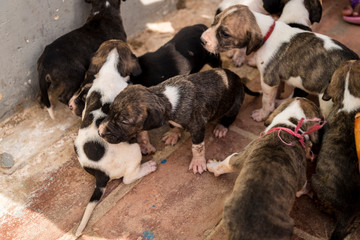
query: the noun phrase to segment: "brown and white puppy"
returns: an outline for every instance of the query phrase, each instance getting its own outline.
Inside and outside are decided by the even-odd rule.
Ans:
[[[334,106],[328,117],[328,124],[325,130],[323,139],[317,162],[316,171],[311,180],[313,189],[319,199],[323,201],[328,205],[333,208],[337,221],[334,231],[332,232],[331,239],[343,239],[349,234],[353,233],[356,229],[360,221],[360,177],[358,165],[358,160],[355,143],[354,134],[354,123],[356,113],[360,111],[360,61],[349,61],[336,70],[329,85],[325,91],[323,98],[327,100],[333,99]]]
[[[37,67],[39,82],[39,101],[41,105],[46,107],[49,112],[51,118],[55,118],[53,111],[53,106],[50,102],[48,92],[50,85],[56,88],[63,88],[58,98],[60,102],[67,104],[71,97],[78,89],[84,79],[85,73],[89,66],[92,54],[96,52],[102,42],[111,39],[118,39],[126,41],[126,34],[122,24],[122,20],[120,14],[120,6],[121,0],[84,0],[93,5],[89,16],[86,22],[83,26],[68,33],[60,37],[50,44],[46,46],[37,63]]]
[[[328,112],[328,107],[321,98],[330,80],[333,73],[342,62],[353,59],[359,59],[358,55],[339,42],[324,35],[319,34],[292,27],[280,21],[275,21],[269,16],[252,11],[248,7],[241,5],[237,5],[227,9],[215,17],[214,23],[202,36],[205,48],[212,53],[216,53],[230,50],[228,49],[247,47],[247,54],[256,51],[256,61],[260,74],[261,85],[263,93],[262,102],[262,108],[254,111],[252,114],[252,118],[257,121],[263,121],[275,108],[275,100],[278,86],[281,81],[304,90],[309,93],[318,95],[320,100],[320,108],[326,115]],[[308,19],[308,10],[300,4],[298,10],[304,13],[303,16]]]
[[[280,16],[279,20],[288,24],[293,27],[299,27],[311,31],[310,26],[312,24],[315,22],[319,22],[321,18],[322,12],[321,0],[252,0],[223,0],[219,5],[218,9],[216,14],[218,14],[227,8],[239,4],[243,5],[248,6],[250,10],[264,14],[269,15],[271,14],[274,18],[278,18]],[[245,61],[247,59],[249,65],[256,65],[256,63],[253,54],[246,58],[246,51],[245,47],[240,49],[235,49],[228,51],[228,56],[233,58],[232,59],[236,66],[241,66]],[[305,7],[308,13],[308,18],[301,16],[307,12],[299,11],[299,4],[301,9]],[[281,14],[285,6],[286,8],[283,15]],[[304,23],[304,19],[307,19],[308,21]]]
[[[222,137],[226,135],[229,125],[235,120],[244,98],[244,86],[240,78],[234,73],[225,69],[215,69],[192,74],[176,76],[165,81],[155,86],[147,88],[141,85],[135,85],[129,86],[116,97],[113,104],[110,107],[110,111],[107,117],[99,127],[99,135],[110,143],[116,143],[124,141],[128,141],[136,135],[139,131],[148,130],[160,127],[168,122],[175,126],[184,128],[190,132],[192,139],[192,159],[189,168],[195,173],[201,173],[206,170],[205,147],[204,139],[205,133],[205,128],[208,121],[221,118],[214,131],[216,137]]]
[[[100,123],[107,115],[110,105],[114,99],[127,85],[127,81],[131,72],[138,71],[140,67],[137,60],[126,43],[120,40],[110,40],[101,45],[99,51],[107,56],[88,93],[86,99],[85,109],[83,113],[81,125],[77,136],[74,143],[75,152],[82,167],[96,178],[96,186],[88,204],[80,224],[76,232],[76,236],[80,235],[85,227],[90,217],[93,210],[101,198],[105,190],[107,183],[112,179],[117,179],[123,177],[123,183],[128,184],[156,170],[156,163],[151,161],[141,164],[142,156],[138,143],[131,144],[126,142],[121,142],[117,144],[110,144],[102,139],[98,134],[98,128]]]
[[[294,131],[300,119],[321,118],[319,108],[312,102],[304,98],[292,98],[283,103],[270,115],[266,122],[269,125],[262,136],[248,144],[241,152],[232,154],[221,162],[209,161],[207,165],[208,170],[216,176],[229,172],[240,171],[239,175],[236,180],[232,194],[225,203],[223,220],[228,234],[228,239],[242,239],[251,240],[266,239],[270,240],[291,239],[293,231],[293,221],[289,215],[298,192],[306,184],[306,152],[298,138],[285,131],[270,131],[278,127],[282,127]],[[308,144],[309,142],[318,143],[319,135],[316,130],[303,139]],[[306,133],[315,123],[309,121],[303,123],[300,128],[300,133]]]

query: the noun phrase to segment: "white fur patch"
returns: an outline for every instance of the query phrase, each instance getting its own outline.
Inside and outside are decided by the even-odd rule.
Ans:
[[[294,100],[289,106],[277,115],[276,115],[271,123],[265,130],[266,133],[268,131],[276,125],[279,124],[284,124],[296,127],[297,126],[288,120],[291,118],[295,118],[300,120],[302,118],[306,118],[306,116],[303,110],[300,105],[300,101],[298,100]]]
[[[315,33],[317,37],[322,39],[324,42],[324,47],[327,51],[335,49],[339,49],[342,50],[341,46],[338,45],[329,37],[321,34]]]
[[[122,77],[119,73],[117,69],[118,62],[119,60],[119,56],[116,48],[114,48],[109,54],[106,61],[101,68],[94,81],[93,84],[88,93],[89,97],[93,91],[99,92],[102,96],[101,100],[103,103],[108,102],[112,102],[117,95],[121,91],[128,85],[127,83],[128,77]]]
[[[346,76],[345,83],[345,87],[343,105],[343,109],[339,110],[340,111],[344,111],[351,112],[356,110],[359,109],[360,105],[360,98],[354,97],[354,96],[350,94],[349,87],[349,77],[350,73],[348,72]]]
[[[293,0],[286,3],[286,4],[279,19],[277,20],[287,23],[296,23],[303,24],[307,26],[308,26],[312,25],[309,19],[309,13],[307,9],[305,8],[304,4],[304,0]]]
[[[108,7],[110,6],[110,4],[107,0],[105,6]]]
[[[175,111],[176,108],[179,100],[179,89],[177,87],[171,86],[166,86],[165,89],[164,94],[168,99],[170,102],[172,106],[172,111]]]

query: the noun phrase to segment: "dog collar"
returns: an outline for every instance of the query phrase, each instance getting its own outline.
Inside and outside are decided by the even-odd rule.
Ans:
[[[306,146],[305,141],[309,140],[309,136],[308,135],[322,128],[326,122],[324,116],[324,118],[323,122],[322,120],[318,118],[308,119],[301,118],[296,127],[294,131],[288,128],[284,127],[276,127],[269,130],[265,133],[266,134],[268,134],[275,131],[278,131],[278,136],[281,141],[286,145],[291,146],[295,146],[294,142],[286,143],[281,137],[279,132],[284,131],[296,137],[299,141],[305,150]],[[301,133],[299,133],[299,131],[301,127],[304,122],[310,122],[308,121],[319,122],[308,128],[310,129],[305,132]],[[312,161],[314,157],[312,151],[311,153],[312,155],[311,159]],[[264,135],[264,132],[263,133],[260,135]]]
[[[276,23],[276,21],[274,21],[272,25],[270,27],[268,31],[264,37],[263,41],[263,45],[265,43],[272,33],[275,27]]]

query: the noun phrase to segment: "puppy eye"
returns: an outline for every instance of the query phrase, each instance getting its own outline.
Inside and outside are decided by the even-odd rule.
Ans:
[[[224,38],[229,38],[230,36],[228,33],[223,30],[220,30],[220,35]]]
[[[124,120],[120,122],[125,125],[130,125],[130,122],[128,120]]]

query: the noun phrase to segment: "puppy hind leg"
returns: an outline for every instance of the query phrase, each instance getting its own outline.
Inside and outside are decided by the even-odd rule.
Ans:
[[[106,174],[99,170],[89,169],[91,170],[88,169],[90,173],[94,175],[96,179],[96,186],[88,204],[85,211],[82,219],[76,231],[75,236],[78,236],[77,237],[81,235],[89,220],[93,211],[97,204],[100,200],[104,193],[107,184],[110,179]]]
[[[151,160],[149,161],[137,166],[136,168],[131,170],[132,171],[127,171],[123,178],[124,185],[125,184],[129,184],[147,175],[152,172],[154,172],[157,168],[157,163]]]

